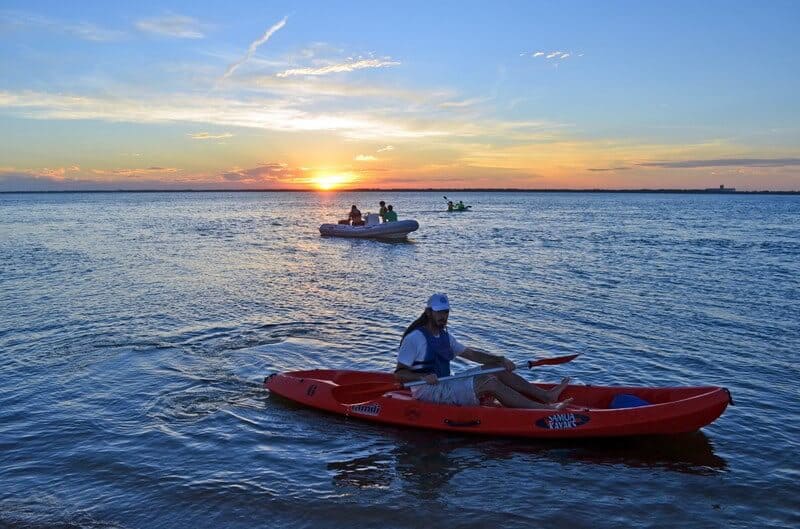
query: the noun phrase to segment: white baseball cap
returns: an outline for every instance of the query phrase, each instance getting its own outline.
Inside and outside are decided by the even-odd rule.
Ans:
[[[442,293],[436,293],[431,296],[428,301],[426,306],[434,311],[441,311],[450,310],[449,301],[447,295]]]

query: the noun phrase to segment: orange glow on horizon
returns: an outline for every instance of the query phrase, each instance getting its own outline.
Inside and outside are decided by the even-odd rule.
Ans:
[[[353,178],[352,175],[346,173],[328,174],[327,173],[318,175],[312,179],[312,184],[318,189],[324,191],[333,190],[342,186],[353,182]]]

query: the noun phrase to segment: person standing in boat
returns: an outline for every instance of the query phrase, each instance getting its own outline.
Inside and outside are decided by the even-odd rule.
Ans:
[[[356,205],[352,205],[351,209],[349,213],[348,218],[352,226],[359,226],[364,224],[362,217],[361,211],[358,209]]]
[[[398,220],[397,213],[393,210],[393,206],[392,205],[388,205],[386,211],[384,215],[384,221],[387,222],[395,222]]]
[[[550,390],[540,389],[514,373],[515,364],[502,356],[493,355],[461,344],[446,328],[450,307],[448,297],[444,294],[434,294],[429,298],[424,313],[407,328],[402,339],[398,354],[395,378],[402,383],[425,379],[428,384],[411,387],[413,398],[435,403],[465,406],[478,406],[482,395],[489,395],[495,398],[503,405],[510,408],[561,409],[573,399],[557,402],[558,398],[569,382],[569,378],[565,378]],[[439,384],[438,378],[450,375],[450,362],[458,356],[483,365],[466,371],[479,373],[484,367],[504,366],[507,371],[450,380]]]
[[[379,211],[378,213],[381,218],[381,222],[386,222],[386,213],[388,210],[385,201],[380,201],[379,204]]]

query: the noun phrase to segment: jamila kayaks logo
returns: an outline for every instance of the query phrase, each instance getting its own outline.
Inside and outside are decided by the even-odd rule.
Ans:
[[[578,427],[589,422],[590,418],[589,416],[578,414],[566,413],[568,414],[557,414],[542,418],[536,421],[535,425],[540,428],[555,430],[569,429]]]
[[[363,404],[359,405],[354,405],[349,408],[350,413],[355,413],[372,416],[376,416],[380,414],[381,408],[380,404]]]

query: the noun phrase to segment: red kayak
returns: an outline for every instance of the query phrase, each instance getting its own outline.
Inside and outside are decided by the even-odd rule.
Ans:
[[[427,403],[413,399],[408,389],[392,390],[363,402],[351,404],[336,399],[343,386],[373,384],[393,385],[394,376],[387,373],[341,370],[307,370],[270,375],[263,384],[272,393],[311,407],[365,420],[396,425],[497,436],[540,438],[568,438],[674,434],[692,432],[711,423],[720,416],[732,400],[728,389],[713,386],[648,388],[644,387],[616,387],[569,385],[562,394],[561,399],[573,397],[572,405],[559,411],[503,408],[496,405],[465,407]],[[552,384],[537,384],[540,388],[549,389]]]

